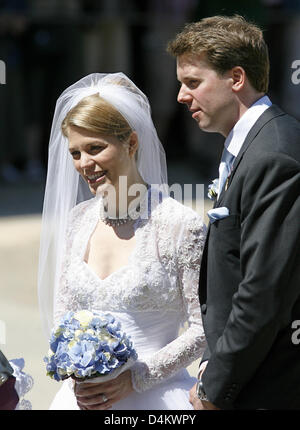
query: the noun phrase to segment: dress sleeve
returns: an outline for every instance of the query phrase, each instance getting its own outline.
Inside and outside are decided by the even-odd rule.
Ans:
[[[177,247],[176,257],[178,285],[182,299],[184,309],[185,318],[188,323],[188,327],[181,335],[143,362],[139,361],[132,367],[132,381],[135,391],[142,392],[171,377],[176,374],[179,370],[188,366],[201,357],[206,345],[200,310],[198,295],[199,269],[205,240],[206,228],[197,214],[191,216],[189,212],[188,219],[183,220],[182,226],[176,232],[177,242],[176,249]],[[182,314],[181,308],[178,313]]]

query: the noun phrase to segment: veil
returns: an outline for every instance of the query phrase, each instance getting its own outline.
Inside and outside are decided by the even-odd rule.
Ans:
[[[41,231],[38,273],[38,294],[41,317],[44,330],[48,338],[53,325],[54,298],[57,291],[62,269],[63,246],[68,217],[71,210],[76,204],[93,197],[87,185],[73,166],[73,161],[68,149],[67,138],[62,134],[61,127],[62,122],[69,111],[83,98],[97,93],[118,110],[137,134],[139,142],[137,157],[137,168],[144,181],[149,184],[167,185],[167,171],[165,153],[152,121],[150,105],[147,98],[131,80],[123,73],[104,74],[100,73],[93,73],[81,79],[66,89],[57,100],[50,136],[48,162],[48,167],[43,209]]]

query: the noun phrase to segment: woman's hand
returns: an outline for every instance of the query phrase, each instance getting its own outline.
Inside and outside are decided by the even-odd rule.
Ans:
[[[103,383],[78,383],[76,380],[74,386],[74,391],[79,408],[85,410],[106,410],[111,408],[113,404],[127,397],[133,390],[131,378],[131,371],[127,370],[114,379]]]

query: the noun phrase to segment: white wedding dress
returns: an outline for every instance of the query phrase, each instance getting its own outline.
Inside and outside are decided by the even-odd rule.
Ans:
[[[131,338],[138,355],[138,360],[132,367],[132,380],[135,391],[125,399],[114,404],[112,410],[178,410],[193,409],[189,401],[189,391],[195,382],[185,368],[201,356],[205,347],[205,343],[197,292],[200,262],[205,238],[205,226],[197,213],[169,197],[164,198],[160,203],[151,206],[152,191],[148,190],[148,219],[140,219],[135,222],[135,232],[136,246],[129,258],[129,263],[102,280],[83,260],[91,236],[99,220],[100,201],[98,197],[81,203],[72,210],[67,235],[66,246],[67,252],[65,258],[60,286],[55,305],[55,323],[69,310],[87,309],[108,312],[121,322],[122,328]],[[49,409],[78,409],[73,390],[73,381],[69,379],[63,382]],[[178,337],[178,332],[184,321],[188,321],[188,328]]]

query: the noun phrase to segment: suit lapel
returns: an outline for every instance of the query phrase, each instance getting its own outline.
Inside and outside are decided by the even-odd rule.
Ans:
[[[245,140],[239,153],[234,162],[232,170],[227,182],[227,186],[223,188],[219,198],[215,203],[214,207],[220,207],[225,195],[226,191],[230,185],[237,169],[246,151],[252,142],[260,131],[265,125],[269,121],[278,116],[285,115],[285,114],[280,108],[275,105],[273,105],[265,111],[259,118],[252,128],[250,130]]]
[[[273,105],[265,111],[259,118],[249,132],[237,157],[234,162],[232,171],[228,181],[227,188],[229,187],[231,182],[238,167],[242,159],[244,154],[248,148],[251,143],[265,124],[274,118],[278,116],[285,115],[283,111],[275,105]],[[209,222],[205,244],[203,252],[201,266],[200,271],[199,294],[200,302],[202,303],[206,301],[207,275],[207,270],[208,248],[209,237],[211,224]],[[213,208],[220,207],[224,198],[226,191],[223,189],[218,200],[215,201]]]

